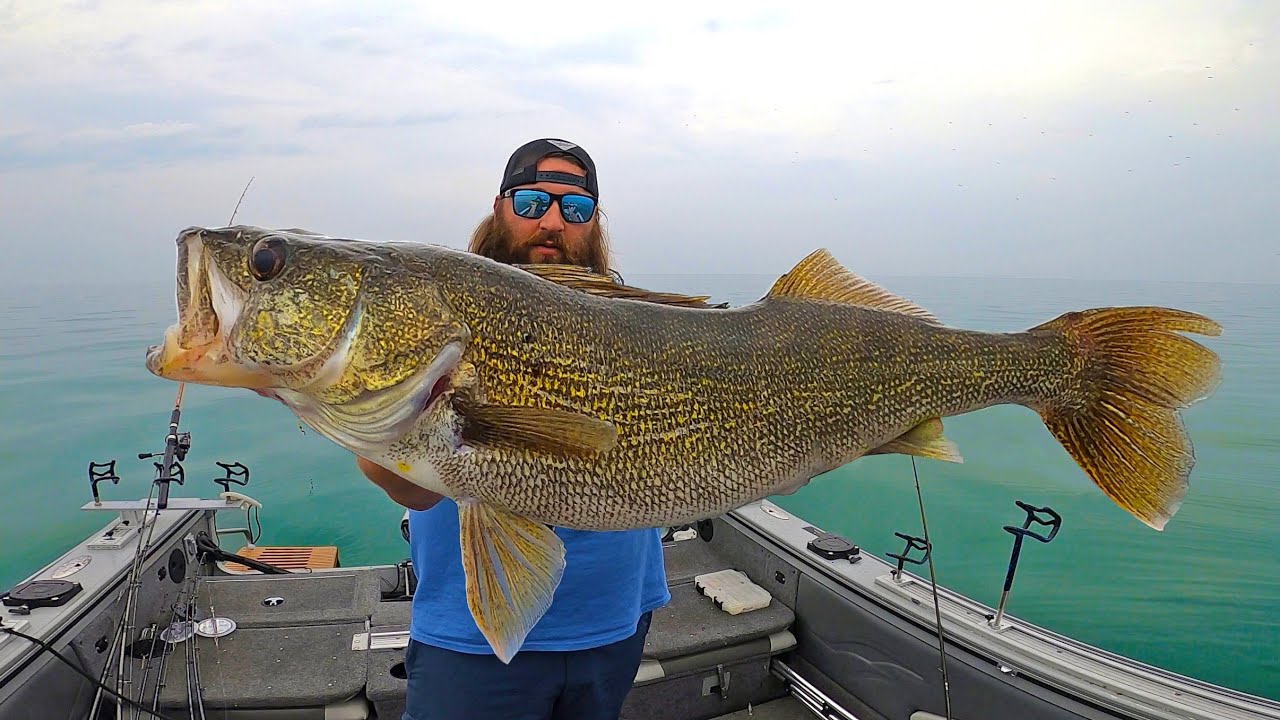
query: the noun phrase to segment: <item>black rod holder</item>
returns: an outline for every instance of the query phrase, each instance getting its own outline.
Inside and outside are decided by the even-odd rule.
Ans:
[[[931,552],[931,544],[926,542],[923,538],[904,534],[896,531],[894,535],[907,542],[902,553],[886,553],[887,556],[897,560],[897,565],[893,575],[895,582],[901,582],[904,563],[909,563],[921,565],[927,562]],[[924,554],[918,559],[908,557],[913,550],[922,550]]]
[[[1015,499],[1016,504],[1026,512],[1026,518],[1022,527],[1004,526],[1004,530],[1014,535],[1014,542],[997,611],[990,623],[992,627],[999,629],[1007,599],[1010,592],[1020,555],[1023,539],[1029,536],[1045,544],[1052,541],[1060,529],[1062,520],[1060,515],[1048,507],[1036,507]],[[1033,522],[1051,528],[1047,535],[1035,532],[1029,529]],[[1048,519],[1041,519],[1043,514]]]

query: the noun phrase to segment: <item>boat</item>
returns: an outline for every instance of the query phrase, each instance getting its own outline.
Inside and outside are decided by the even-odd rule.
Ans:
[[[866,720],[1013,719],[1078,720],[1280,720],[1280,703],[1180,675],[1094,647],[1003,612],[1023,541],[1051,542],[1062,520],[1051,510],[1018,502],[1022,523],[1008,526],[1014,546],[1000,606],[993,608],[931,582],[929,538],[899,533],[905,549],[882,558],[863,552],[851,539],[825,532],[767,499],[684,527],[662,529],[671,603],[655,612],[641,663],[622,712],[626,720],[699,720],[715,718]],[[0,720],[143,718],[223,718],[243,720],[399,720],[406,684],[403,660],[416,575],[410,560],[389,557],[383,565],[343,566],[338,546],[261,546],[263,505],[249,494],[249,468],[236,461],[203,468],[223,476],[202,488],[183,468],[195,465],[190,432],[180,430],[180,401],[170,417],[163,453],[139,453],[138,458],[161,457],[145,498],[103,501],[99,486],[120,483],[114,461],[89,461],[85,511],[103,516],[101,527],[3,594],[0,618]],[[408,513],[400,528],[408,556]]]

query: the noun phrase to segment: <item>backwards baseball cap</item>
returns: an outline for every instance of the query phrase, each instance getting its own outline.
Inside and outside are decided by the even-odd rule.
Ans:
[[[560,139],[546,138],[530,141],[513,152],[506,166],[499,192],[501,193],[515,186],[543,181],[569,184],[583,188],[594,197],[599,196],[594,162],[584,149],[573,143]],[[537,170],[538,161],[552,153],[562,153],[572,156],[586,169],[585,177],[568,173],[541,171]]]

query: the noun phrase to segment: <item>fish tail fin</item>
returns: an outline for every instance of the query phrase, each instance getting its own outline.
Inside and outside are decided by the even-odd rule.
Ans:
[[[1157,307],[1121,307],[1068,313],[1029,330],[1032,335],[1057,335],[1065,339],[1072,351],[1070,377],[1059,394],[1034,406],[1053,435],[1098,487],[1122,508],[1156,530],[1161,530],[1182,504],[1196,457],[1178,411],[1212,394],[1221,378],[1220,360],[1214,352],[1177,332],[1220,335],[1221,325],[1199,314]]]

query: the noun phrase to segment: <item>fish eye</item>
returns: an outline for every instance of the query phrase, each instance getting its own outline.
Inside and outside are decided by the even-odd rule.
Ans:
[[[267,281],[277,277],[284,267],[286,256],[284,240],[278,237],[274,236],[261,239],[256,243],[251,252],[249,259],[249,271],[258,281]]]

